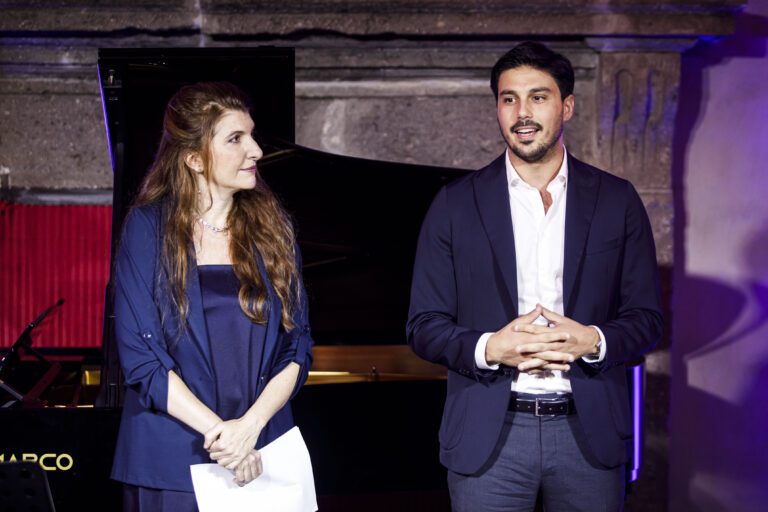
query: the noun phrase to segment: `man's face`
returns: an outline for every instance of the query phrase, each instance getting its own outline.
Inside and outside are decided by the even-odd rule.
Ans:
[[[574,97],[571,95],[562,100],[558,85],[550,74],[534,68],[525,66],[507,70],[501,74],[498,81],[497,118],[501,132],[513,154],[527,163],[536,163],[543,162],[557,153],[557,148],[561,141],[564,123],[573,116]]]

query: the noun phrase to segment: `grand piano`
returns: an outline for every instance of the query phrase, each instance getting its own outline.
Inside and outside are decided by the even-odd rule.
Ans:
[[[471,171],[359,159],[320,152],[294,144],[294,56],[292,48],[261,47],[255,48],[137,49],[101,49],[98,68],[114,177],[112,257],[125,215],[157,148],[164,104],[182,84],[206,80],[228,80],[241,86],[254,100],[253,116],[265,156],[259,163],[260,173],[278,195],[293,218],[304,261],[303,273],[308,295],[316,359],[308,383],[292,402],[295,417],[311,453],[321,510],[448,510],[444,469],[438,463],[437,433],[445,395],[445,369],[417,359],[405,344],[405,325],[413,260],[419,227],[433,196],[442,185]],[[47,470],[55,501],[60,510],[116,510],[119,502],[119,486],[108,479],[121,402],[122,384],[112,333],[112,301],[107,290],[102,365],[72,368],[78,392],[84,403],[76,403],[56,385],[49,386],[49,399],[43,393],[37,403],[56,407],[20,407],[0,409],[0,454],[33,454],[38,461],[43,453],[66,454],[75,462],[68,470]],[[635,380],[642,376],[641,366],[629,371]],[[639,469],[639,450],[634,460]],[[639,380],[634,391],[643,390]]]

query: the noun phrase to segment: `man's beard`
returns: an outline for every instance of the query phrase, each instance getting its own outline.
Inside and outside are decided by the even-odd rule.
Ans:
[[[562,122],[551,139],[541,143],[527,152],[523,152],[518,146],[508,144],[513,153],[519,158],[529,164],[541,162],[558,142],[563,132],[563,124]],[[515,130],[528,126],[532,126],[539,130],[543,129],[540,124],[530,121],[518,122],[509,129],[513,137],[515,136]]]

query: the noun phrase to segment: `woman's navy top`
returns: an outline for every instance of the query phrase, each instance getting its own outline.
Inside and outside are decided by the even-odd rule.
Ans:
[[[253,323],[243,312],[240,306],[238,296],[240,284],[231,265],[205,265],[198,268],[204,313],[210,344],[217,391],[215,412],[224,420],[236,419],[241,417],[253,403],[253,399],[250,395],[261,372],[261,367],[254,373],[249,362],[260,361],[266,332],[266,326]]]

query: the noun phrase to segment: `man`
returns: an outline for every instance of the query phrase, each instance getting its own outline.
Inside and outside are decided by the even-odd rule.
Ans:
[[[524,42],[505,54],[492,69],[491,87],[496,98],[498,122],[508,150],[488,166],[441,189],[425,218],[417,249],[407,330],[409,344],[420,357],[448,367],[448,392],[439,436],[441,462],[446,466],[454,511],[532,511],[540,491],[547,511],[620,511],[623,502],[624,470],[632,428],[624,363],[650,350],[661,335],[662,324],[655,250],[650,225],[640,198],[630,183],[579,161],[564,150],[563,126],[574,114],[574,76],[570,61],[539,43]]]

